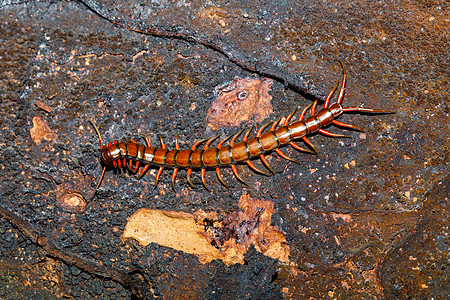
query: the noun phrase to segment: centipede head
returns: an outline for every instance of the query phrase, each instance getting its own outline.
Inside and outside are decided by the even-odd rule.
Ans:
[[[97,185],[91,198],[89,199],[91,200],[95,197],[96,193],[102,182],[104,175],[106,171],[107,166],[105,163],[104,165],[100,179]],[[102,139],[99,131],[97,127],[93,121],[91,119],[90,121],[94,128],[98,136],[99,140],[100,148],[100,152],[103,152],[101,151],[107,147],[103,145]]]

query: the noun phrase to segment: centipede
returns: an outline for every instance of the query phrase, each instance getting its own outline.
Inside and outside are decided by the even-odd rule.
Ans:
[[[200,176],[203,186],[210,191],[205,178],[207,169],[215,170],[218,180],[223,186],[227,187],[220,170],[229,166],[237,180],[245,184],[247,184],[237,171],[236,164],[245,164],[255,172],[265,175],[270,175],[255,166],[253,161],[259,159],[271,174],[274,173],[266,158],[269,153],[274,152],[284,159],[294,162],[298,162],[284,153],[280,148],[289,145],[301,152],[317,154],[317,149],[308,137],[315,134],[321,134],[329,137],[340,138],[348,138],[349,136],[330,132],[324,128],[334,125],[349,130],[365,131],[360,127],[337,120],[341,115],[348,113],[365,114],[390,114],[395,112],[385,110],[354,106],[343,107],[342,103],[344,99],[347,81],[347,74],[343,63],[339,61],[342,71],[342,77],[336,102],[330,103],[339,85],[339,81],[327,95],[322,108],[316,112],[318,104],[318,99],[302,109],[297,121],[291,121],[298,110],[298,107],[285,118],[281,117],[275,121],[268,122],[259,128],[254,137],[249,138],[254,126],[247,129],[241,141],[237,141],[238,137],[244,132],[245,128],[234,134],[220,140],[214,148],[210,145],[221,136],[204,139],[194,142],[189,149],[181,149],[178,138],[175,139],[175,149],[168,150],[163,139],[159,134],[160,147],[152,146],[150,138],[144,136],[145,144],[139,143],[134,140],[124,142],[115,140],[104,146],[98,127],[90,120],[98,136],[100,147],[100,152],[103,168],[101,176],[94,192],[94,197],[96,192],[101,186],[107,168],[125,169],[141,178],[151,166],[158,168],[154,186],[157,187],[161,175],[166,168],[172,169],[171,185],[174,190],[177,173],[181,169],[185,169],[187,181],[192,188],[195,188],[191,178],[193,170],[200,170]],[[299,146],[296,141],[301,141],[307,145]],[[309,109],[310,115],[306,116]],[[204,147],[199,147],[202,143]]]

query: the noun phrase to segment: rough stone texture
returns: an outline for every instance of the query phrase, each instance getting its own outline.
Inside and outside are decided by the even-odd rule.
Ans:
[[[207,126],[213,130],[217,130],[223,127],[243,127],[261,122],[267,118],[273,112],[271,102],[272,98],[269,93],[273,80],[266,78],[262,80],[255,78],[242,78],[236,77],[231,83],[225,84],[215,88],[216,99],[212,102],[207,114],[205,122]]]
[[[140,139],[141,135],[160,134],[171,149],[177,134],[184,149],[198,139],[207,138],[205,116],[214,97],[214,88],[236,78],[254,76],[211,48],[177,39],[155,37],[119,28],[78,2],[62,1],[0,1],[0,204],[25,220],[44,236],[63,249],[107,266],[129,271],[139,268],[152,284],[154,295],[170,299],[182,298],[239,299],[363,298],[444,299],[447,295],[448,270],[449,122],[449,30],[448,3],[436,1],[215,1],[105,1],[99,2],[116,16],[139,24],[166,27],[180,25],[208,36],[218,36],[240,51],[253,56],[262,65],[270,63],[320,88],[325,95],[342,76],[336,59],[342,60],[348,71],[349,81],[345,103],[396,111],[395,115],[362,116],[349,114],[340,119],[367,129],[366,135],[350,131],[351,139],[333,139],[317,135],[311,138],[320,152],[317,156],[298,153],[287,147],[285,151],[300,161],[300,165],[288,163],[275,154],[268,158],[276,174],[271,177],[260,176],[244,167],[237,168],[250,186],[242,186],[225,168],[223,173],[229,189],[222,188],[212,171],[206,176],[214,192],[203,189],[197,175],[194,181],[201,188],[190,190],[183,171],[179,172],[175,193],[171,190],[170,171],[166,170],[157,189],[153,189],[155,169],[139,181],[123,172],[108,171],[101,189],[83,210],[69,211],[58,205],[58,191],[69,190],[90,198],[101,171],[97,137],[88,121],[95,120],[105,142],[116,139]],[[224,216],[239,209],[238,200],[245,193],[262,200],[275,202],[272,224],[284,231],[290,250],[289,264],[281,263],[250,248],[245,257],[246,264],[226,265],[218,259],[202,265],[195,256],[154,244],[143,247],[133,240],[121,241],[127,218],[140,208],[157,209],[192,213],[200,209]],[[58,297],[91,298],[130,298],[130,290],[117,283],[47,257],[41,249],[4,218],[0,218],[0,298],[45,298]],[[274,113],[266,120],[274,120],[289,113],[298,105],[305,106],[311,101],[275,80],[271,92]],[[36,116],[58,137],[36,144],[30,134]],[[220,128],[214,134],[232,134],[236,129]]]

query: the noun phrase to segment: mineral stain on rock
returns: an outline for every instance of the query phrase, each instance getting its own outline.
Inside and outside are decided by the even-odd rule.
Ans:
[[[82,212],[86,209],[87,203],[82,194],[76,191],[69,190],[61,188],[58,188],[56,193],[58,206],[67,211],[74,212]]]
[[[122,239],[133,238],[138,240],[144,247],[152,242],[188,253],[196,255],[201,263],[207,263],[215,259],[221,259],[226,265],[237,264],[244,264],[244,257],[249,247],[253,244],[256,250],[267,256],[277,259],[285,263],[289,263],[289,256],[290,248],[287,244],[285,234],[277,227],[271,225],[271,219],[274,212],[273,202],[255,199],[247,195],[242,195],[239,201],[240,211],[233,212],[221,219],[216,212],[205,212],[200,210],[192,214],[183,212],[156,210],[141,208],[131,216],[128,220]]]
[[[32,121],[33,123],[33,128],[30,129],[30,135],[34,142],[39,146],[43,139],[50,141],[53,140],[57,139],[58,135],[53,131],[50,128],[45,120],[38,116],[35,116]]]
[[[217,97],[212,103],[209,109],[206,119],[207,126],[214,130],[224,127],[236,127],[242,124],[259,123],[270,115],[273,111],[271,103],[272,98],[269,94],[273,80],[266,78],[261,80],[257,78],[244,78],[236,77],[231,83],[215,87],[215,93]]]

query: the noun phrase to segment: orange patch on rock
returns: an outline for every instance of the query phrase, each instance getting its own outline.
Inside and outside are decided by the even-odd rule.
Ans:
[[[237,127],[244,123],[259,123],[269,116],[273,111],[271,103],[272,98],[269,94],[273,80],[266,78],[262,80],[255,78],[242,78],[236,77],[229,85],[222,85],[215,88],[215,93],[217,97],[212,103],[208,111],[206,119],[207,126],[214,130],[224,127]]]
[[[37,101],[33,104],[35,104],[35,106],[49,113],[49,112],[53,111],[51,110],[53,109],[46,104],[40,101]]]
[[[216,6],[213,6],[202,9],[199,13],[200,21],[204,23],[202,24],[197,24],[200,25],[204,25],[205,22],[212,23],[208,25],[218,25],[222,27],[226,26],[226,20],[232,17],[228,11],[222,8]]]
[[[243,194],[238,202],[243,211],[234,212],[224,218],[219,223],[217,212],[206,213],[201,210],[192,214],[188,213],[141,208],[129,218],[122,238],[134,238],[144,246],[153,242],[168,247],[188,253],[196,255],[201,263],[207,263],[215,259],[220,259],[227,265],[244,263],[244,257],[249,247],[253,244],[258,251],[268,256],[289,264],[288,258],[290,249],[286,242],[285,234],[278,228],[271,225],[271,217],[274,212],[273,202],[255,199]]]
[[[30,133],[31,137],[36,144],[39,146],[43,139],[48,140],[48,141],[57,139],[58,135],[53,131],[48,126],[47,122],[40,117],[38,116],[37,116],[33,118],[33,128],[31,128]]]
[[[65,210],[72,212],[80,212],[84,211],[87,205],[87,203],[82,194],[78,192],[70,190],[57,188],[57,194],[56,192],[58,206],[59,206]]]
[[[210,262],[215,257],[220,255],[220,251],[210,245],[206,238],[202,233],[204,227],[199,221],[203,214],[197,215],[181,212],[158,210],[142,208],[137,211],[129,218],[124,232],[121,238],[134,238],[141,244],[145,246],[153,242],[161,245],[197,255],[201,263]],[[202,218],[209,217],[206,213]]]

